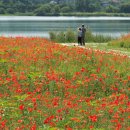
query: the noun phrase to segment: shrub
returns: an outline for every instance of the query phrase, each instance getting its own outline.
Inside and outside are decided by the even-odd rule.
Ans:
[[[85,41],[88,42],[92,42],[93,40],[93,35],[90,29],[88,29],[85,35]]]
[[[65,35],[66,42],[76,42],[76,34],[74,33],[75,32],[70,29],[68,29]]]
[[[130,48],[130,34],[129,34],[122,36],[122,37],[108,43],[110,44],[107,45],[111,46],[115,46],[123,48]]]
[[[122,42],[124,41],[120,42],[120,47],[124,47],[124,42]]]
[[[60,41],[58,42],[62,43],[66,42],[65,33],[63,32],[59,32],[57,35],[56,41]]]
[[[125,42],[124,44],[124,48],[130,48],[130,42]]]
[[[56,33],[54,32],[49,32],[50,39],[53,41],[56,41]]]

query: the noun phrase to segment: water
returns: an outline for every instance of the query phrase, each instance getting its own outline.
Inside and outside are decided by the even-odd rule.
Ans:
[[[61,31],[65,31],[69,28],[70,28],[75,31],[76,31],[78,27],[79,27],[83,24],[91,29],[94,34],[100,34],[107,35],[115,37],[118,37],[122,35],[126,34],[130,32],[130,17],[47,17],[29,16],[0,16],[0,36],[18,36],[45,37],[49,38],[49,32],[52,31],[57,31],[55,32]]]

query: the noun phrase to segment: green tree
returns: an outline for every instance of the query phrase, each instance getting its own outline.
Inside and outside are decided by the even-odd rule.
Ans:
[[[8,8],[7,7],[6,12],[10,14],[14,14],[15,10],[11,8]]]
[[[99,11],[101,7],[100,4],[100,2],[99,1],[91,0],[82,0],[82,3],[80,0],[76,0],[76,10],[80,12],[80,11],[83,12],[93,12],[98,10]]]
[[[48,4],[44,4],[46,5],[42,5],[34,11],[36,15],[41,16],[48,15],[46,14],[51,13],[51,6]]]
[[[51,11],[52,15],[59,15],[60,11],[60,6],[58,5],[54,5],[53,7],[52,5]]]
[[[120,10],[120,12],[129,13],[130,13],[130,3],[125,4],[121,5]]]
[[[5,12],[4,8],[1,8],[0,6],[0,14],[5,14]]]
[[[63,6],[65,7],[61,8],[61,12],[64,13],[66,13],[71,12],[71,8],[68,6]]]
[[[110,6],[106,8],[106,12],[109,13],[115,13],[119,12],[119,9],[118,8],[111,5]]]

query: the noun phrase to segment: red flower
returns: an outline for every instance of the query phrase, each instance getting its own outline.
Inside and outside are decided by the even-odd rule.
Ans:
[[[36,124],[35,124],[29,129],[32,130],[36,130]]]
[[[44,120],[44,124],[46,124],[50,123],[53,118],[54,120],[54,116],[53,115],[49,117]]]
[[[95,115],[91,115],[93,116],[89,116],[89,119],[93,122],[97,122],[97,116]]]
[[[35,103],[36,103],[36,98],[32,98],[32,102]]]
[[[130,108],[130,100],[127,104],[127,106],[129,106]]]
[[[130,81],[130,76],[128,76],[128,80]]]
[[[82,67],[81,72],[85,72],[85,68]]]
[[[25,109],[23,108],[25,108],[23,104],[19,106],[19,108],[21,111]]]
[[[73,129],[69,127],[67,128],[65,129],[67,130],[73,130]]]
[[[32,108],[28,108],[28,112],[32,112],[34,110]]]
[[[1,122],[1,126],[3,129],[6,125],[6,121],[2,121],[4,122]]]
[[[18,120],[18,123],[22,123],[24,121],[22,120]]]
[[[89,126],[90,129],[93,129],[95,127],[93,126]]]

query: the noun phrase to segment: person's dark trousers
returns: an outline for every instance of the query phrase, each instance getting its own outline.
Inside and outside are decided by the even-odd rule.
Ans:
[[[78,45],[82,45],[82,37],[78,37]]]
[[[82,37],[82,45],[85,46],[85,37]]]

